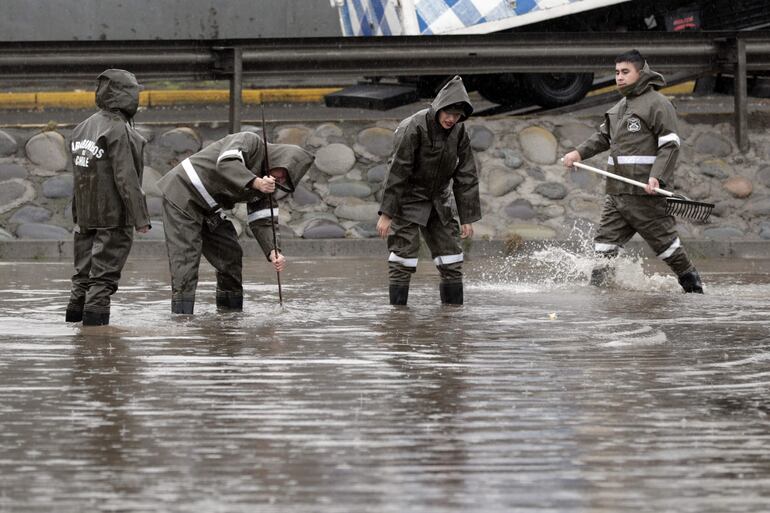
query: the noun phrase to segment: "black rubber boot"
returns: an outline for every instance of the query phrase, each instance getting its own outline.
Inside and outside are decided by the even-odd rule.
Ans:
[[[98,312],[84,311],[82,319],[83,323],[83,326],[100,326],[109,324],[110,312]]]
[[[448,283],[440,283],[439,288],[441,300],[442,304],[458,305],[462,305],[464,300],[463,289],[463,282],[450,282]]]
[[[171,305],[171,309],[173,314],[181,314],[192,315],[194,308],[194,300],[181,300],[183,299],[176,300],[172,299]]]
[[[678,277],[679,284],[681,285],[685,293],[696,293],[703,294],[703,285],[701,279],[696,269],[691,271],[687,272]]]
[[[216,306],[220,309],[224,309],[237,311],[241,311],[243,308],[243,295],[234,295],[222,294],[216,296]]]
[[[612,282],[614,278],[614,268],[605,265],[605,266],[596,267],[592,270],[591,275],[589,282],[590,286],[601,287],[608,287]]]
[[[83,309],[77,309],[68,307],[65,314],[65,322],[81,322],[83,319]]]
[[[407,303],[409,288],[409,284],[394,284],[390,283],[389,287],[390,305],[406,305]]]

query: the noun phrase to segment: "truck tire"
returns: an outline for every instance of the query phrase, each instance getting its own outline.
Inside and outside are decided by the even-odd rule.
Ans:
[[[593,73],[583,73],[577,74],[571,73],[547,74],[522,74],[522,82],[533,102],[545,108],[553,108],[573,104],[583,99],[593,84]]]

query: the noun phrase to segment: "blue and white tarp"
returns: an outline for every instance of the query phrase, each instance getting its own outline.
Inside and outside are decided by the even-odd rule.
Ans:
[[[493,31],[613,4],[628,0],[407,0],[331,0],[339,7],[344,36],[417,35],[428,35],[458,32],[475,27],[488,27],[483,32]],[[507,26],[496,22],[510,21]],[[512,20],[524,16],[519,22]]]

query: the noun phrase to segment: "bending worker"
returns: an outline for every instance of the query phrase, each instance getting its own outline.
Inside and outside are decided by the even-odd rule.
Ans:
[[[207,146],[172,169],[157,183],[163,194],[164,227],[171,274],[172,294],[171,309],[174,314],[193,314],[201,253],[216,270],[216,305],[223,309],[241,310],[243,303],[242,270],[242,251],[235,228],[222,212],[240,202],[247,202],[249,226],[266,257],[280,273],[285,267],[285,258],[278,247],[273,247],[270,196],[277,188],[291,194],[314,160],[313,156],[298,146],[268,143],[267,154],[271,169],[264,172],[265,146],[257,134],[250,132],[240,132],[225,137]],[[277,202],[272,201],[276,231],[278,222]]]
[[[420,237],[422,233],[441,278],[439,289],[442,304],[463,304],[462,268],[463,256],[460,239],[473,236],[472,223],[481,219],[478,177],[468,133],[463,123],[472,113],[473,109],[461,78],[455,75],[440,91],[429,108],[421,110],[401,122],[395,131],[395,150],[389,167],[377,224],[378,235],[387,239],[389,252],[389,292],[391,305],[406,305],[411,275],[416,271]],[[455,219],[452,207],[453,194],[461,224]]]
[[[665,263],[675,272],[684,291],[690,293],[703,293],[701,278],[686,253],[676,230],[674,217],[666,213],[666,198],[653,192],[655,188],[664,188],[672,182],[680,146],[675,109],[669,100],[656,90],[666,85],[664,78],[652,70],[638,51],[632,50],[618,56],[615,61],[616,84],[623,98],[607,112],[598,132],[563,158],[564,165],[571,169],[574,163],[608,150],[610,172],[648,184],[644,190],[611,178],[606,181],[606,195],[599,228],[595,237],[595,252],[609,261],[593,269],[590,284],[601,286],[607,284],[612,277],[611,259],[617,255],[620,248],[638,232]]]

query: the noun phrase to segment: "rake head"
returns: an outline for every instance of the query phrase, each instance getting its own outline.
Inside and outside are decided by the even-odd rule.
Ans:
[[[667,203],[667,214],[674,216],[686,218],[699,222],[707,222],[715,205],[714,204],[695,201],[682,197],[670,197],[666,199]]]

